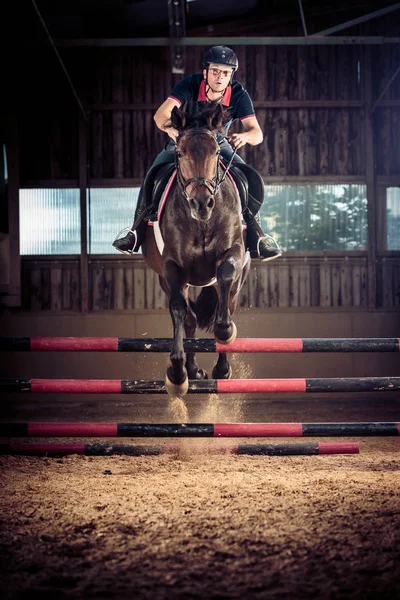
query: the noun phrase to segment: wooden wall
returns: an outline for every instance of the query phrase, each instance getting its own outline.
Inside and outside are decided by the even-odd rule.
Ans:
[[[366,256],[348,257],[331,257],[282,258],[273,263],[265,264],[255,261],[241,295],[240,304],[241,308],[299,307],[303,308],[322,307],[368,307],[367,268]],[[158,284],[158,277],[147,268],[143,260],[139,258],[134,260],[114,259],[90,259],[90,310],[154,309],[167,307],[165,296]],[[44,259],[23,259],[23,308],[27,310],[79,311],[81,292],[79,278],[79,261],[67,259],[54,260]],[[400,295],[399,291],[400,261],[386,261],[381,270],[383,281],[395,281],[395,286],[384,284],[383,306],[400,306]],[[192,297],[196,296],[193,289]]]
[[[394,44],[373,46],[241,46],[236,48],[240,64],[237,77],[252,95],[265,141],[255,148],[247,147],[241,151],[243,158],[258,169],[266,182],[315,183],[363,183],[367,185],[369,202],[370,238],[368,251],[363,253],[305,254],[288,253],[282,258],[267,265],[255,261],[241,298],[241,307],[337,307],[395,307],[400,305],[400,253],[385,252],[376,223],[384,218],[384,185],[400,185],[400,77],[396,78],[376,108],[374,103],[398,65],[399,49]],[[26,57],[32,64],[32,72],[23,81],[24,88],[38,90],[29,102],[18,100],[20,186],[57,187],[77,185],[86,188],[85,165],[89,164],[88,185],[104,187],[138,185],[167,138],[155,127],[152,116],[180,76],[171,75],[168,49],[162,48],[81,48],[63,48],[63,59],[88,116],[88,126],[78,126],[82,120],[74,97],[48,48]],[[76,311],[87,305],[90,311],[166,307],[154,273],[148,272],[140,256],[127,260],[116,257],[67,257],[25,257],[22,261],[23,283],[22,287],[23,307],[28,310]],[[190,47],[187,51],[187,73],[198,72],[205,47]]]

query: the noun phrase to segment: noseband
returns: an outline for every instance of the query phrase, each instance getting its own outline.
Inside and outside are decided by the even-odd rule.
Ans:
[[[234,157],[236,153],[236,148],[221,178],[220,173],[219,159],[218,157],[215,177],[212,179],[204,177],[193,177],[187,180],[183,179],[179,163],[179,152],[175,149],[175,162],[177,173],[177,180],[180,188],[186,200],[190,199],[186,189],[189,184],[193,183],[195,184],[193,189],[195,190],[199,187],[205,187],[213,197],[217,193],[221,185],[225,178],[227,173],[231,166]],[[177,139],[177,144],[181,137],[191,134],[203,134],[205,133],[212,136],[218,144],[216,135],[211,131],[207,129],[191,129],[180,134]]]

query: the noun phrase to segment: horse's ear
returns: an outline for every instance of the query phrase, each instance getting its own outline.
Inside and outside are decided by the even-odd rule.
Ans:
[[[226,112],[220,104],[216,104],[213,112],[210,116],[210,128],[215,131],[220,131],[223,127],[224,124],[227,120]]]
[[[171,117],[170,121],[172,126],[173,127],[179,131],[181,131],[185,128],[187,114],[182,110],[176,106],[175,106],[172,111],[171,113]]]

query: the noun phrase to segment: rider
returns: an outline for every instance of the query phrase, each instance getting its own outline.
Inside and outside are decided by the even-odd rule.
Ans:
[[[247,143],[253,146],[260,144],[263,140],[263,134],[256,117],[251,99],[248,93],[239,82],[232,80],[238,66],[238,60],[234,51],[226,46],[214,46],[205,53],[203,60],[204,73],[191,75],[176,84],[171,93],[155,113],[154,119],[158,128],[168,134],[169,140],[164,150],[157,156],[150,169],[160,164],[174,162],[174,149],[178,134],[177,130],[168,125],[173,108],[188,102],[189,110],[196,111],[207,102],[220,102],[228,111],[230,118],[225,127],[227,132],[233,120],[239,118],[245,131],[229,135],[228,142],[222,134],[217,137],[220,147],[221,155],[228,163],[235,151]],[[271,260],[281,255],[281,249],[272,237],[264,234],[256,217],[257,208],[253,213],[246,209],[243,214],[247,225],[247,237],[249,249],[253,257],[258,256],[263,260]],[[130,230],[126,236],[115,240],[112,245],[118,250],[126,254],[138,251],[144,239],[147,224],[143,220],[135,230]],[[148,203],[141,187],[135,217],[135,222],[143,213]],[[236,153],[233,158],[233,165],[244,162]],[[255,202],[260,207],[264,197],[258,197]]]

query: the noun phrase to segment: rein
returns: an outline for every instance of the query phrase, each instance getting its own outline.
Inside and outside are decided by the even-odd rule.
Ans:
[[[194,190],[200,187],[205,187],[213,197],[217,193],[221,185],[225,179],[228,172],[231,167],[234,157],[236,154],[237,150],[235,149],[230,160],[228,165],[220,177],[220,172],[219,157],[218,159],[215,177],[212,179],[204,177],[193,177],[185,181],[182,176],[179,164],[179,152],[175,149],[175,164],[177,172],[177,180],[180,188],[186,200],[190,199],[186,190],[187,186],[192,183],[195,183]],[[212,136],[217,142],[217,136],[211,131],[207,129],[192,129],[179,135],[176,142],[178,142],[180,138],[187,134],[206,133]]]

